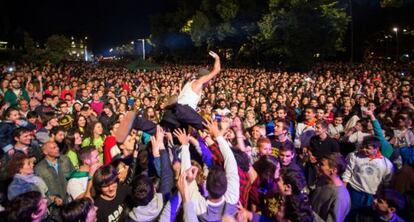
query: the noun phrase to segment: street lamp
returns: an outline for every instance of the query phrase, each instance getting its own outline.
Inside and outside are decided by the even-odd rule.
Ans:
[[[145,60],[145,39],[137,39],[142,42],[142,52],[143,60]]]
[[[399,50],[399,46],[398,31],[398,27],[394,27],[393,30],[395,32],[396,38],[396,59],[398,62]]]

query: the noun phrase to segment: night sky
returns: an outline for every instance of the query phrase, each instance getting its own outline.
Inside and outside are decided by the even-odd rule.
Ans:
[[[0,16],[1,20],[0,27],[0,36],[10,34],[10,32],[27,31],[38,41],[43,41],[49,36],[55,33],[69,35],[74,35],[79,37],[88,36],[89,43],[94,51],[98,52],[121,43],[128,42],[132,40],[149,36],[150,32],[150,24],[149,19],[151,14],[161,13],[167,10],[171,10],[173,1],[169,0],[153,0],[149,1],[133,0],[95,0],[91,1],[83,0],[76,0],[66,1],[58,0],[10,1],[2,1]]]
[[[150,15],[174,10],[177,0],[90,0],[73,0],[69,1],[57,0],[2,0],[0,4],[0,39],[9,38],[15,33],[29,32],[36,41],[43,42],[49,35],[56,34],[73,35],[79,37],[89,36],[89,46],[97,53],[119,44],[129,42],[134,39],[148,37],[150,33]],[[380,8],[378,0],[354,0],[354,16],[356,41],[361,36],[369,36],[370,34],[397,24],[409,26],[414,30],[414,0],[405,0],[405,6],[399,9],[390,9],[384,10]],[[349,0],[340,0],[345,3]]]

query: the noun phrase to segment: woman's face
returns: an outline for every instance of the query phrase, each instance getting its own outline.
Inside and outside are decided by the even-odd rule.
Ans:
[[[94,127],[93,133],[95,134],[93,135],[102,135],[103,131],[103,128],[101,123],[97,123]]]
[[[228,130],[226,134],[225,133],[225,138],[230,141],[231,141],[236,138],[236,136],[233,130]]]
[[[256,140],[260,138],[262,136],[260,130],[260,128],[258,127],[253,127],[252,132],[252,138]]]
[[[7,89],[9,85],[9,81],[7,80],[3,80],[2,83],[2,87],[3,89]]]
[[[124,163],[123,162],[119,162],[121,163],[117,166],[118,174],[118,178],[120,182],[126,181],[125,180],[127,176],[129,167]]]
[[[82,138],[80,134],[79,133],[75,133],[74,136],[74,140],[75,140],[74,144],[77,145],[81,145],[82,143]]]
[[[254,119],[254,113],[252,111],[248,111],[246,115],[247,119]]]
[[[119,106],[119,112],[125,112],[126,110],[126,105],[123,103],[122,102]]]
[[[77,103],[74,104],[74,109],[78,112],[80,112],[81,108],[81,105]]]
[[[78,126],[81,127],[85,127],[86,125],[86,119],[84,117],[80,117],[78,120]]]
[[[283,177],[279,177],[279,178],[277,183],[279,192],[282,196],[286,196],[290,195],[289,188],[288,190],[288,185],[284,183]]]
[[[27,87],[28,91],[33,91],[34,89],[34,85],[31,83],[29,83]]]
[[[125,96],[121,96],[123,97],[120,97],[120,101],[121,103],[125,103],[126,104],[127,102],[127,98]]]
[[[20,169],[19,173],[23,175],[29,175],[33,173],[33,169],[34,165],[33,161],[32,161],[28,158],[24,160],[24,164],[22,168]]]
[[[355,128],[357,131],[362,131],[363,129],[362,124],[360,123],[356,123]]]

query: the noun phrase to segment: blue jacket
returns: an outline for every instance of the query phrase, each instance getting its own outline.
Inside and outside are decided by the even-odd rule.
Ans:
[[[18,195],[31,191],[40,191],[36,185],[28,182],[22,179],[18,178],[15,177],[9,186],[8,189],[7,196],[8,194],[8,199],[11,200],[18,196]]]
[[[7,120],[0,122],[0,147],[3,151],[5,153],[12,149],[13,147],[14,141],[13,134],[14,130],[18,128],[19,126],[14,123],[14,122]],[[22,122],[22,127],[24,127],[29,129],[33,129],[37,128],[34,125],[23,120],[19,120]]]
[[[13,136],[12,136],[14,131],[17,127],[17,126],[14,122],[10,121],[3,121],[1,122],[0,123],[0,147],[3,151],[5,153],[9,151],[9,150],[13,148]]]

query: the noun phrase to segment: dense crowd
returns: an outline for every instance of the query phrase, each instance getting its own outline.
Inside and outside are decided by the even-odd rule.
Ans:
[[[259,69],[233,68],[220,67],[220,58],[214,53],[210,53],[216,62],[210,70],[197,66],[167,65],[156,71],[131,71],[117,63],[67,63],[60,65],[8,64],[0,67],[1,78],[0,91],[1,114],[0,131],[0,220],[15,221],[267,221],[414,221],[414,135],[412,122],[414,111],[412,65],[388,64],[379,62],[354,65],[337,63],[319,65],[308,72],[289,72]]]

